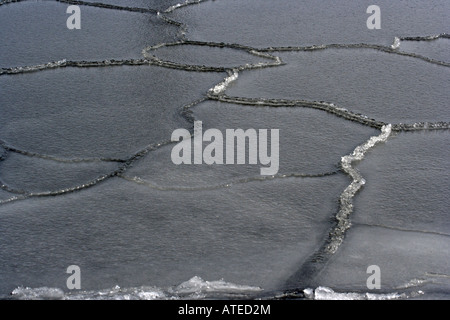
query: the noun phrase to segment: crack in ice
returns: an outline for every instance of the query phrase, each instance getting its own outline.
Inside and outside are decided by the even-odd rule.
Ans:
[[[202,186],[192,187],[159,186],[137,176],[132,177],[125,175],[120,175],[118,176],[126,180],[137,184],[146,186],[150,188],[162,191],[204,191],[229,188],[237,184],[244,184],[252,182],[262,182],[270,180],[292,178],[320,178],[329,176],[337,174],[340,170],[336,170],[336,171],[314,174],[291,173],[285,174],[280,174],[269,176],[258,176],[243,178],[235,179],[219,184]]]

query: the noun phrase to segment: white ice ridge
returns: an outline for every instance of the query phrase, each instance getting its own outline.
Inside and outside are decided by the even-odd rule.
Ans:
[[[164,9],[164,13],[169,13],[179,8],[195,4],[198,4],[205,1],[206,0],[201,0],[189,1],[187,0],[183,3],[179,3],[171,6],[165,10]]]
[[[326,287],[317,287],[315,290],[308,288],[303,291],[307,299],[320,300],[389,300],[406,299],[410,297],[414,297],[425,293],[421,291],[411,293],[409,296],[404,293],[387,293],[383,294],[365,293],[360,293],[350,292],[344,293],[336,292],[330,288]]]
[[[48,69],[54,68],[63,67],[67,65],[67,60],[65,59],[61,59],[63,60],[49,62],[44,64],[34,65],[36,66],[30,66],[16,67],[4,69],[0,70],[0,74],[6,73],[11,74],[16,74],[21,73],[30,72]]]
[[[0,68],[0,75],[10,75],[17,74],[34,72],[39,71],[56,68],[71,67],[89,68],[96,67],[101,67],[120,66],[124,65],[135,66],[148,65],[152,64],[152,61],[144,59],[113,60],[115,59],[108,60],[108,59],[100,61],[70,61],[63,59],[64,60],[55,61],[44,64],[42,64],[31,66],[4,68]]]
[[[225,80],[221,82],[211,89],[208,91],[212,94],[217,95],[224,93],[227,88],[228,88],[229,84],[238,79],[238,70],[234,69],[233,68],[232,72],[229,72],[229,76],[224,79]]]
[[[164,289],[157,287],[147,286],[124,288],[117,286],[109,289],[90,291],[65,292],[59,288],[42,287],[38,288],[22,287],[18,287],[11,292],[11,298],[21,300],[42,300],[46,299],[55,300],[156,300],[197,299],[201,299],[218,296],[237,296],[260,293],[263,290],[259,287],[230,283],[223,280],[210,281],[206,281],[196,275],[189,280],[184,282],[177,286]]]
[[[404,284],[397,287],[395,288],[398,289],[407,289],[409,288],[421,286],[427,283],[433,282],[432,281],[428,279],[413,279],[408,282]]]
[[[18,287],[11,292],[11,298],[18,300],[153,300],[170,299],[158,288],[150,287],[122,288],[116,286],[112,288],[96,291],[81,291],[74,293],[65,293],[61,288],[43,287],[36,288],[24,287]]]
[[[413,37],[409,36],[407,37],[403,37],[399,38],[402,40],[411,41],[430,41],[442,38],[450,39],[450,34],[445,33],[441,33],[441,34],[430,35],[426,36],[417,36]]]
[[[392,124],[382,126],[381,130],[381,134],[370,138],[363,144],[355,148],[351,154],[341,158],[341,167],[352,179],[351,183],[340,196],[340,209],[336,217],[338,224],[330,234],[330,241],[325,250],[333,255],[336,252],[343,240],[346,231],[350,228],[351,224],[349,217],[353,211],[353,199],[356,194],[366,182],[358,170],[352,167],[352,162],[362,160],[367,152],[377,144],[381,142],[385,142],[391,134]]]
[[[393,48],[394,50],[399,48],[401,43],[401,42],[400,38],[396,37],[395,36],[393,44],[391,46],[392,50]]]
[[[197,276],[195,276],[187,281],[182,283],[169,291],[178,294],[176,295],[185,294],[214,293],[245,293],[258,292],[263,290],[259,287],[245,285],[241,285],[227,282],[223,280],[211,281],[206,281],[201,278]]]

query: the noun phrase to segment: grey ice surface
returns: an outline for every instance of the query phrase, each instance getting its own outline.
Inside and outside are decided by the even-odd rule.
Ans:
[[[64,287],[66,277],[65,270],[70,264],[78,264],[83,271],[83,289],[89,290],[110,288],[118,284],[122,287],[151,285],[163,287],[180,283],[196,275],[208,280],[224,279],[228,282],[262,287],[267,290],[278,288],[303,259],[320,243],[329,226],[329,212],[336,211],[336,199],[348,181],[345,176],[337,175],[321,179],[285,179],[281,181],[253,182],[234,186],[230,188],[191,192],[181,191],[160,191],[117,178],[112,179],[89,190],[51,198],[33,198],[26,201],[19,201],[3,206],[0,220],[2,239],[1,246],[1,291],[5,293],[19,286],[38,287]]]
[[[38,73],[29,74],[25,77],[1,77],[2,94],[0,102],[3,107],[0,123],[0,136],[19,149],[45,154],[69,158],[103,157],[108,158],[126,158],[150,144],[168,140],[173,130],[182,127],[188,127],[188,123],[178,114],[184,105],[202,97],[212,83],[220,81],[223,75],[216,73],[192,73],[167,69],[155,66],[122,66],[107,68],[89,68],[85,69],[67,68]],[[26,95],[22,93],[26,87]]]
[[[393,137],[370,154],[357,167],[368,180],[363,190],[355,199],[355,210],[352,220],[353,226],[344,244],[316,279],[316,283],[346,290],[363,290],[366,285],[366,270],[369,265],[377,265],[381,268],[382,289],[388,292],[410,290],[421,290],[427,292],[432,298],[445,297],[447,300],[450,286],[448,257],[450,253],[449,236],[449,215],[447,194],[449,190],[449,153],[448,149],[449,135],[445,132],[423,132],[410,134],[403,133]]]
[[[450,5],[446,0],[440,0],[429,3],[418,0],[405,2],[394,2],[387,0],[377,1],[376,5],[380,7],[382,21],[381,30],[369,30],[366,26],[366,21],[369,16],[366,12],[367,8],[374,3],[358,2],[347,0],[336,3],[328,1],[299,0],[285,0],[281,3],[275,3],[270,0],[227,0],[223,1],[207,1],[201,4],[201,8],[194,6],[184,7],[172,14],[175,19],[182,20],[189,26],[188,35],[190,39],[218,42],[237,43],[263,48],[269,47],[302,46],[341,43],[366,43],[390,46],[396,36],[416,36],[440,34],[444,32],[449,33],[448,16]]]
[[[412,52],[418,54],[438,60],[443,61],[450,62],[450,39],[438,39],[431,41],[401,41],[399,50],[407,52]]]
[[[40,2],[26,1],[2,6],[0,12],[0,21],[2,21],[2,27],[0,31],[0,39],[5,50],[0,50],[0,67],[4,67],[32,65],[65,59],[70,60],[96,60],[137,58],[141,57],[141,51],[145,46],[176,39],[177,27],[166,23],[152,14],[143,14],[134,12],[118,11],[86,6],[82,6],[82,25],[80,30],[69,30],[66,26],[66,21],[69,16],[66,12],[67,4],[50,1]],[[119,29],[121,36],[117,36]]]

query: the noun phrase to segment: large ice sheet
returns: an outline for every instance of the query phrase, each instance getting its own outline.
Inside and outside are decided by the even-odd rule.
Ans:
[[[169,24],[160,19],[154,14],[149,14],[105,9],[87,6],[81,6],[81,30],[69,30],[65,24],[70,15],[65,12],[69,5],[53,1],[26,1],[19,3],[12,3],[1,7],[0,14],[0,20],[2,24],[0,31],[0,40],[4,49],[0,51],[0,67],[7,67],[32,65],[65,59],[70,60],[92,60],[141,58],[141,51],[145,46],[175,40],[179,30],[177,26]]]
[[[178,284],[196,275],[208,281],[222,279],[236,284],[257,286],[267,290],[281,287],[285,280],[320,244],[330,225],[330,212],[336,211],[338,195],[348,182],[344,175],[336,175],[324,178],[274,180],[263,183],[255,182],[237,185],[227,189],[205,190],[200,192],[160,191],[115,178],[86,190],[56,197],[32,198],[3,205],[0,209],[0,231],[2,235],[0,246],[0,292],[10,292],[18,286],[64,288],[66,279],[65,271],[68,265],[77,264],[83,269],[83,290],[112,288],[116,285],[127,287],[146,285],[165,287]]]
[[[0,98],[0,109],[2,113],[0,120],[0,137],[9,144],[19,149],[42,154],[71,158],[101,157],[110,158],[126,158],[148,145],[168,140],[173,130],[189,125],[179,114],[181,107],[203,97],[212,84],[219,81],[224,75],[217,73],[196,73],[167,69],[155,66],[120,66],[107,68],[68,68],[38,72],[22,76],[2,77],[0,81],[2,88],[2,94]],[[25,87],[27,94],[23,94]]]
[[[366,272],[368,265],[378,265],[381,270],[381,291],[386,292],[398,291],[409,293],[420,290],[424,291],[427,298],[448,298],[450,268],[448,262],[450,251],[449,201],[447,196],[449,189],[449,153],[448,149],[449,135],[447,131],[438,132],[404,133],[392,136],[388,141],[371,151],[357,167],[366,180],[366,184],[354,201],[354,212],[351,218],[352,226],[339,250],[329,261],[324,269],[312,279],[313,286],[322,285],[342,290],[367,290],[366,281],[369,276]]]
[[[434,59],[441,61],[450,62],[450,39],[446,38],[438,38],[438,39],[423,41],[416,41],[406,40],[400,42],[399,50],[406,52],[414,53]]]
[[[450,202],[448,196],[450,189],[450,152],[448,147],[450,142],[450,134],[445,131],[441,132],[403,133],[393,137],[375,150],[357,167],[361,172],[367,181],[363,191],[355,198],[355,214],[353,219],[355,224],[361,224],[380,225],[394,228],[444,234],[450,236]],[[415,201],[410,201],[412,196]]]
[[[288,0],[278,3],[268,0],[172,1],[148,0],[62,1],[39,1],[1,2],[0,59],[0,71],[0,299],[98,299],[247,298],[284,296],[320,299],[359,299],[448,298],[450,293],[448,191],[449,169],[448,132],[430,130],[448,128],[448,1],[380,1],[382,29],[370,31],[366,26],[368,4],[347,0],[337,4],[331,1]],[[261,165],[174,165],[171,160],[172,144],[166,144],[175,128],[192,129],[194,119],[203,121],[203,129],[280,129],[280,168],[275,176],[260,176]],[[67,266],[77,264],[82,269],[82,291],[66,291]],[[67,5],[81,5],[82,30],[66,29]],[[367,267],[380,265],[382,290],[367,289]],[[403,129],[424,130],[420,133],[398,133]]]
[[[78,186],[82,186],[106,175],[116,170],[120,164],[115,162],[96,161],[82,162],[70,161],[72,162],[63,162],[38,158],[37,157],[27,156],[15,153],[10,153],[7,159],[0,163],[0,178],[3,183],[13,190],[22,191],[29,193],[40,193],[57,192]]]
[[[371,136],[378,134],[377,130],[338,118],[321,111],[305,108],[285,107],[271,108],[262,106],[258,107],[252,107],[213,101],[206,101],[192,107],[193,117],[198,121],[202,121],[203,131],[213,128],[223,133],[225,146],[227,129],[269,129],[279,129],[279,170],[277,176],[296,174],[306,176],[313,176],[330,174],[339,170],[341,156],[350,152],[358,145]],[[256,179],[265,179],[260,173],[260,168],[269,166],[258,163],[254,165],[248,165],[248,157],[245,165],[216,164],[210,165],[188,165],[184,164],[174,165],[171,159],[173,144],[154,151],[136,164],[124,174],[130,178],[137,177],[154,186],[164,188],[170,187],[201,188],[225,185],[232,183],[245,181],[249,178]],[[269,140],[268,149],[270,153],[272,147]],[[204,141],[204,148],[210,143]],[[224,148],[224,160],[226,156],[226,148]]]
[[[286,65],[280,67],[241,73],[238,79],[225,93],[230,96],[288,99],[301,99],[311,101],[324,101],[387,123],[413,123],[421,121],[449,121],[445,118],[448,114],[447,102],[450,98],[448,89],[450,82],[450,74],[448,68],[437,65],[412,57],[406,57],[370,49],[328,49],[309,52],[301,52],[279,53]]]
[[[312,280],[313,286],[321,285],[333,288],[341,292],[351,291],[376,293],[385,292],[395,292],[406,293],[409,297],[414,292],[423,291],[425,297],[448,299],[448,294],[450,287],[448,258],[450,251],[448,236],[429,234],[418,232],[401,231],[373,226],[357,226],[349,231],[346,241],[337,254],[328,263],[325,269]],[[368,289],[367,280],[372,273],[367,273],[367,268],[372,265],[380,266],[381,289]]]
[[[302,0],[285,0],[276,4],[271,0],[222,0],[220,1],[206,1],[197,6],[188,6],[174,12],[173,17],[188,25],[188,36],[192,39],[206,41],[237,43],[259,47],[282,46],[299,46],[338,43],[375,43],[385,45],[390,45],[396,36],[415,36],[419,33],[424,35],[439,34],[443,32],[449,32],[448,22],[449,3],[444,0],[434,1],[432,6],[428,2],[417,1],[411,2],[381,0],[376,3],[380,8],[381,14],[381,30],[371,30],[367,28],[366,23],[370,15],[366,13],[368,7],[375,3],[358,2],[347,0],[338,3],[324,1]]]

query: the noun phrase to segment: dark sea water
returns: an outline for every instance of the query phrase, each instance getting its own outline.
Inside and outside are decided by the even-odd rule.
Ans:
[[[68,30],[66,9],[73,1],[0,1],[0,299],[212,299],[216,298],[369,299],[448,299],[450,295],[450,137],[449,133],[450,69],[450,1],[376,1],[381,10],[381,29],[368,30],[366,8],[374,3],[366,1],[246,0],[165,1],[151,0],[111,0],[84,2],[81,8],[81,30]],[[193,132],[194,121],[202,121],[203,129],[279,129],[279,171],[268,177],[260,174],[261,164],[176,165],[171,161],[173,130],[183,128]],[[81,267],[81,290],[71,290],[65,285],[71,264]],[[381,289],[367,288],[368,266],[377,265],[381,272]]]

